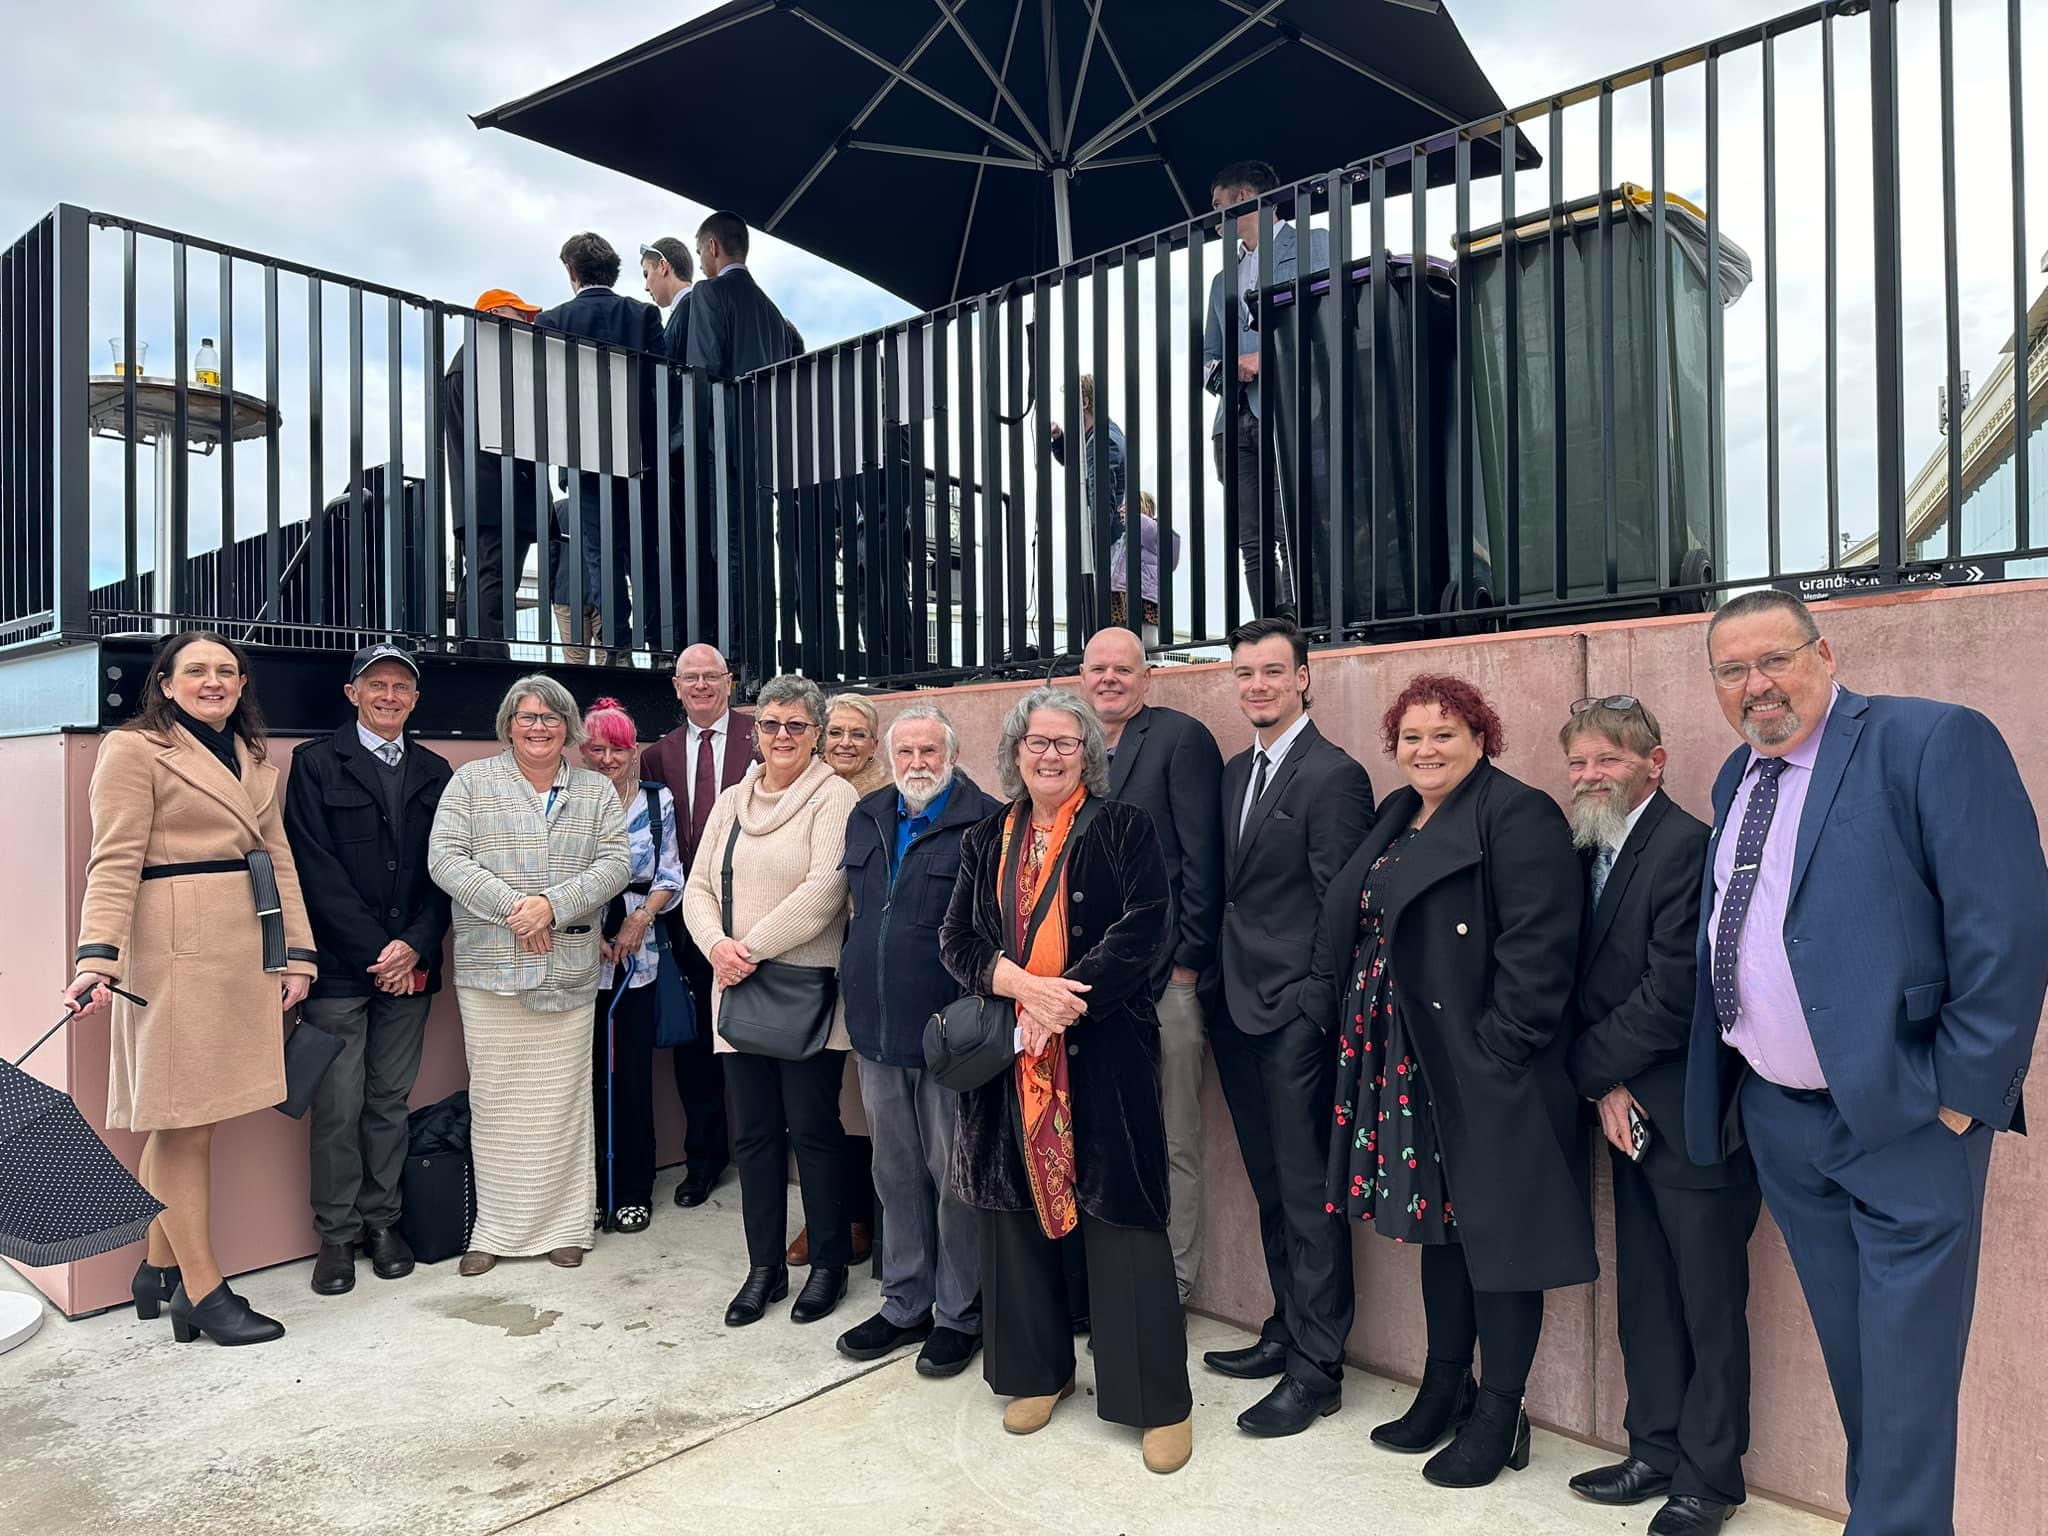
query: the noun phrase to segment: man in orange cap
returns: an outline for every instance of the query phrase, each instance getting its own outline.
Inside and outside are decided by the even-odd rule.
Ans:
[[[444,378],[444,428],[451,493],[450,507],[459,575],[454,632],[468,638],[466,653],[507,656],[505,603],[508,575],[514,589],[542,525],[540,488],[533,462],[503,459],[499,455],[477,452],[475,494],[476,545],[473,562],[468,551],[466,486],[470,449],[476,441],[465,432],[464,355],[459,346]],[[492,287],[480,295],[474,307],[480,315],[530,325],[541,310],[510,290]],[[513,476],[513,557],[508,565],[504,557],[503,471],[508,462]],[[473,581],[477,612],[473,623],[468,610]]]

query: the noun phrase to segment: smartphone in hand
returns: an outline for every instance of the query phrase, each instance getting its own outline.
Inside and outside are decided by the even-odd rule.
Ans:
[[[1634,1104],[1630,1103],[1628,1107],[1628,1117],[1630,1136],[1630,1159],[1640,1164],[1653,1138],[1649,1123],[1642,1115]]]

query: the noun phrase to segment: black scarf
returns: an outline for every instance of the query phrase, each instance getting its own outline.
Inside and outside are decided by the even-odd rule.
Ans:
[[[235,748],[235,733],[232,728],[220,729],[202,722],[180,706],[173,704],[176,720],[238,780],[241,770]]]

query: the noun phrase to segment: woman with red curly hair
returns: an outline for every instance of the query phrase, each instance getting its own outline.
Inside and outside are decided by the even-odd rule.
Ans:
[[[1504,744],[1500,717],[1469,681],[1427,673],[1413,678],[1384,714],[1382,737],[1406,784],[1386,799],[1367,839],[1330,885],[1302,1003],[1333,1021],[1339,1073],[1326,1186],[1328,1208],[1397,1241],[1420,1245],[1429,1353],[1421,1389],[1406,1415],[1371,1431],[1375,1443],[1406,1452],[1430,1451],[1451,1431],[1457,1437],[1423,1467],[1425,1478],[1444,1487],[1476,1487],[1528,1462],[1529,1431],[1521,1400],[1540,1334],[1544,1290],[1588,1282],[1597,1274],[1576,1100],[1564,1066],[1582,901],[1580,871],[1565,817],[1553,800],[1491,765]],[[1483,1382],[1470,1374],[1475,1343],[1483,1345]]]

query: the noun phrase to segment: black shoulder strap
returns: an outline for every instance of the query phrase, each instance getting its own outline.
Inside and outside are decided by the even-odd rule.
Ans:
[[[741,832],[741,827],[736,812],[730,835],[724,849],[721,873],[722,903],[722,925],[728,937],[732,937],[733,911],[733,860],[735,848]]]
[[[1101,808],[1101,800],[1091,795],[1078,811],[1058,858],[1042,883],[1024,938],[1022,955],[1011,953],[1011,937],[1016,931],[1016,882],[1002,855],[1023,835],[1022,819],[1029,816],[1029,801],[1019,802],[1011,819],[1010,835],[999,852],[998,869],[1003,919],[1003,949],[1016,964],[1023,964],[1039,929],[1051,910],[1067,860],[1073,848]]]
[[[660,815],[659,800],[660,785],[644,781],[642,787],[648,814],[655,861],[658,869],[660,854],[660,846],[665,828],[665,819]]]

